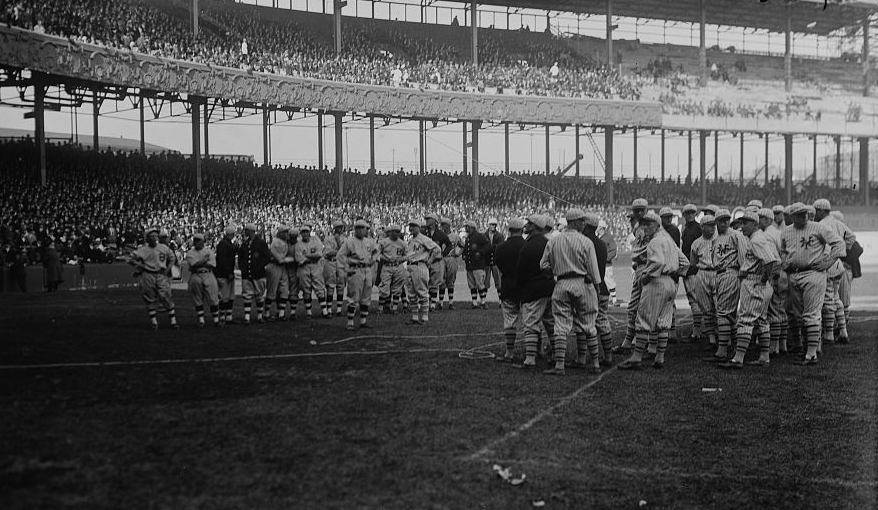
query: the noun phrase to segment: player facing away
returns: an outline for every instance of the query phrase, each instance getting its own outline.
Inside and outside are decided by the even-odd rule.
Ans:
[[[135,267],[134,277],[140,285],[142,298],[146,304],[150,322],[152,329],[158,329],[155,304],[158,300],[167,310],[171,326],[175,329],[179,328],[176,320],[175,307],[172,297],[169,276],[170,269],[174,262],[175,257],[171,249],[166,245],[158,243],[159,229],[152,227],[145,231],[145,243],[132,253],[128,263]]]

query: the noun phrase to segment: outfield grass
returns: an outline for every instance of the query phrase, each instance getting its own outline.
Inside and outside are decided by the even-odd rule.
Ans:
[[[435,312],[430,327],[404,326],[402,316],[376,318],[377,329],[352,333],[344,330],[344,319],[196,330],[193,311],[180,306],[181,331],[150,331],[135,291],[119,290],[0,297],[0,404],[0,506],[4,508],[364,508],[389,509],[532,508],[532,500],[543,500],[547,508],[638,508],[643,500],[646,508],[876,508],[877,390],[876,317],[855,314],[852,346],[828,346],[818,367],[799,367],[780,357],[769,366],[728,373],[698,361],[704,352],[697,346],[671,345],[665,369],[628,373],[610,369],[599,376],[570,371],[564,379],[517,371],[488,359],[460,359],[458,352],[474,348],[502,353],[499,309]],[[492,473],[495,462],[527,476],[525,483],[514,488]],[[153,363],[16,369],[8,365],[148,361]],[[426,335],[460,335],[441,338],[417,338]],[[256,356],[260,359],[215,359]]]

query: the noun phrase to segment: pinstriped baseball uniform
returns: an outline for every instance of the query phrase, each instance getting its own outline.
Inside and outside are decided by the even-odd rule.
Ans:
[[[429,296],[428,292],[429,276],[429,271],[428,267],[430,262],[441,256],[440,248],[436,243],[422,233],[418,233],[418,235],[410,238],[407,244],[407,265],[409,277],[406,282],[406,292],[411,297],[416,297],[421,312],[426,318],[429,310]]]
[[[654,332],[670,330],[673,318],[674,300],[677,289],[677,284],[672,277],[681,271],[685,272],[688,267],[689,261],[666,231],[660,228],[646,246],[646,261],[639,273],[650,276],[649,281],[643,285],[640,304],[637,311],[637,318],[636,329],[638,333],[645,332]]]
[[[804,227],[800,229],[793,224],[786,226],[782,231],[782,249],[781,256],[783,269],[790,274],[789,298],[792,310],[798,314],[806,330],[808,346],[805,358],[814,358],[820,342],[821,310],[827,282],[825,271],[818,270],[818,265],[827,262],[827,258],[839,258],[845,256],[844,241],[825,225],[808,220]],[[828,244],[831,250],[827,256],[825,248]]]
[[[741,270],[741,276],[746,275],[741,284],[738,326],[738,333],[739,339],[743,331],[748,335],[752,334],[753,327],[757,325],[764,331],[768,331],[767,312],[773,291],[772,287],[766,283],[762,284],[763,268],[766,264],[781,261],[773,240],[761,230],[756,230],[747,241],[744,254],[744,260]]]
[[[629,346],[634,339],[637,310],[640,303],[642,288],[640,282],[640,276],[643,265],[646,261],[646,247],[649,241],[646,237],[643,226],[638,225],[634,230],[634,240],[632,244],[632,263],[634,267],[634,277],[632,283],[632,289],[629,301],[627,307],[627,315],[628,321],[626,331],[626,336],[623,342],[623,346]]]
[[[841,260],[837,260],[827,274],[828,281],[824,297],[824,302],[822,310],[823,339],[834,340],[834,328],[843,329],[843,336],[847,336],[846,321],[844,314],[844,305],[840,297],[840,286],[846,271]],[[843,240],[846,251],[850,249],[856,241],[856,237],[847,226],[835,218],[827,215],[819,221],[820,225],[825,225]]]
[[[787,324],[787,319],[786,304],[788,289],[788,276],[784,271],[777,270],[773,276],[771,282],[773,291],[768,311],[768,320],[769,324]],[[774,245],[778,255],[781,253],[781,230],[771,223],[763,232]]]
[[[328,298],[334,298],[338,301],[342,301],[346,279],[346,273],[337,261],[337,253],[346,239],[345,235],[334,233],[325,237],[323,254],[325,259],[324,266],[324,282]]]
[[[709,337],[716,335],[716,307],[715,302],[716,278],[711,241],[715,235],[710,238],[700,237],[693,241],[690,251],[690,263],[694,263],[700,272],[691,277],[691,287],[700,306],[703,314],[703,333]]]
[[[379,289],[379,301],[382,306],[387,305],[390,298],[394,295],[394,301],[401,294],[407,275],[406,269],[402,264],[406,261],[407,247],[401,237],[394,241],[389,238],[383,238],[378,241],[378,251],[379,259],[382,263],[381,275]]]
[[[730,228],[723,234],[716,233],[712,241],[713,262],[716,270],[716,285],[715,289],[716,313],[718,320],[726,320],[729,324],[733,323],[736,314],[739,294],[739,286],[738,273],[746,248],[746,238],[739,232]]]

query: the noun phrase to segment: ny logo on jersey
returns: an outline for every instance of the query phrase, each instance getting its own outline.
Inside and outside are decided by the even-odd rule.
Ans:
[[[756,257],[754,253],[750,250],[748,250],[745,255],[746,259],[746,260],[751,261],[751,262],[756,260]]]
[[[806,238],[801,236],[799,239],[799,245],[804,248],[807,247],[815,246],[820,243],[816,236],[812,234]]]
[[[721,244],[716,246],[716,252],[720,255],[724,255],[731,252],[733,248],[729,245],[725,244]]]
[[[164,263],[166,260],[166,254],[162,252],[159,252],[158,257],[160,262]]]

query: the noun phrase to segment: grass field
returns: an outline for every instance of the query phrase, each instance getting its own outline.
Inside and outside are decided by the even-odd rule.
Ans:
[[[33,295],[0,295],[0,405],[0,508],[411,509],[530,508],[539,500],[548,508],[843,508],[860,509],[877,507],[878,356],[875,314],[855,313],[851,345],[827,346],[818,367],[799,367],[780,357],[766,367],[727,373],[699,361],[701,346],[671,345],[665,369],[628,373],[610,369],[599,375],[570,371],[564,379],[513,370],[490,359],[463,359],[459,352],[502,352],[499,309],[435,312],[428,328],[404,325],[402,316],[376,316],[376,330],[347,332],[342,319],[198,330],[185,293],[176,293],[183,330],[149,331],[136,290],[115,290]],[[527,475],[524,484],[511,486],[492,472],[494,463]],[[616,331],[620,335],[622,310],[615,309]]]

